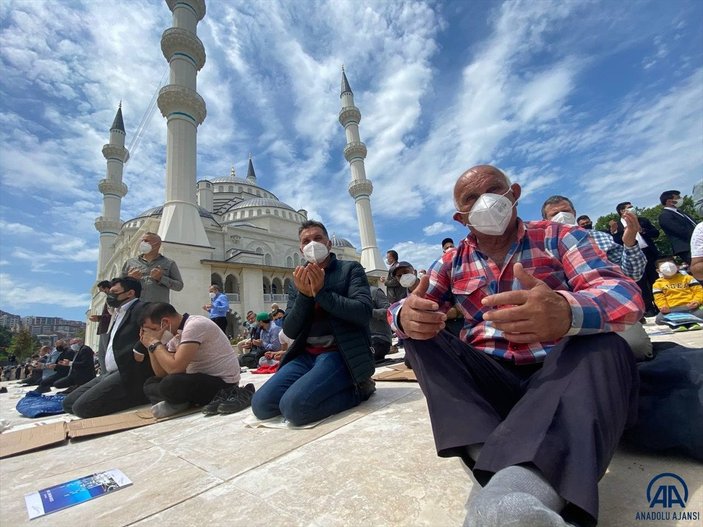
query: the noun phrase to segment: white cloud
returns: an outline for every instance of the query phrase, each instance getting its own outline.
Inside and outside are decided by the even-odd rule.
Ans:
[[[19,309],[31,306],[43,305],[56,306],[62,308],[88,308],[92,296],[88,293],[78,294],[70,290],[45,283],[41,284],[30,284],[20,281],[15,281],[8,273],[0,273],[0,289],[3,293],[2,298],[3,307],[10,309]],[[49,296],[46,291],[52,291]]]
[[[23,235],[32,234],[35,232],[33,228],[29,226],[20,223],[8,222],[0,219],[0,231],[2,231],[4,236],[13,235]]]
[[[411,241],[404,241],[394,245],[393,249],[397,251],[399,256],[399,260],[410,262],[416,270],[423,269],[428,269],[434,261],[441,257],[442,251],[438,243],[430,244]]]
[[[452,231],[455,227],[453,225],[437,221],[430,225],[423,228],[423,233],[427,236],[431,236]]]

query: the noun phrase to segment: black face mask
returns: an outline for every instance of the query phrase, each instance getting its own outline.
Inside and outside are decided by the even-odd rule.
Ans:
[[[591,230],[593,227],[592,223],[591,222],[583,224],[582,228],[586,229],[587,230]]]
[[[106,297],[106,301],[107,305],[114,308],[118,308],[123,302],[119,300],[119,296],[124,293],[116,294],[112,293],[108,293]]]

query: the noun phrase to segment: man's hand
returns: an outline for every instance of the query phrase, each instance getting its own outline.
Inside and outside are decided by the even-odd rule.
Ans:
[[[694,310],[698,308],[700,304],[698,302],[694,301],[691,302],[687,304],[687,308]]]
[[[128,276],[139,280],[140,279],[142,278],[142,273],[140,269],[138,268],[130,268],[128,272]]]
[[[161,280],[163,273],[162,269],[158,266],[156,266],[156,267],[152,269],[150,273],[150,277],[154,280],[158,282]]]
[[[294,283],[299,292],[307,296],[314,298],[324,286],[324,280],[325,272],[320,266],[314,263],[309,263],[306,267],[299,266],[295,268],[294,275]]]
[[[252,339],[252,345],[259,347],[263,344],[262,340],[260,339]]]
[[[439,307],[437,303],[424,297],[426,293],[429,285],[429,276],[425,275],[420,279],[420,283],[411,294],[407,297],[399,313],[399,320],[402,331],[409,337],[418,340],[427,340],[436,336],[445,326],[446,315],[439,311]]]
[[[641,232],[641,228],[637,216],[632,212],[628,211],[623,213],[622,217],[625,222],[625,227],[622,239],[623,245],[627,247],[633,247],[636,243],[636,235]]]
[[[146,347],[161,341],[164,330],[158,331],[142,327],[140,331],[139,337],[142,344]]]
[[[670,308],[667,306],[662,306],[664,307],[660,307],[659,310],[662,313],[667,314],[671,312]]]
[[[203,310],[208,311],[212,308],[211,304],[205,304],[207,305],[203,305],[202,308]]]
[[[70,366],[70,361],[67,359],[63,359],[57,363],[61,366]]]
[[[101,319],[101,315],[96,315],[94,314],[89,316],[89,320],[93,322],[99,322]]]
[[[572,316],[570,306],[567,300],[547,286],[543,281],[539,280],[528,274],[520,263],[515,263],[514,268],[514,275],[525,289],[521,290],[506,292],[488,296],[481,301],[484,306],[499,308],[488,312],[483,316],[484,320],[493,322],[496,328],[503,331],[509,341],[519,343],[529,343],[555,340],[564,336],[570,329]]]

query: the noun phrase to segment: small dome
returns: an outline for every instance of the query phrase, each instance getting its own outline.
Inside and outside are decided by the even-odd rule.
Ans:
[[[332,246],[335,247],[343,247],[355,249],[355,248],[352,243],[348,240],[343,238],[339,238],[334,235],[332,235],[331,240]]]
[[[268,198],[254,198],[242,201],[236,204],[226,212],[252,207],[271,207],[280,208],[288,210],[295,212],[293,208],[286,204],[280,201],[274,199]]]
[[[241,178],[237,176],[224,176],[208,180],[206,180],[214,184],[218,183],[241,184],[245,184],[254,186],[258,185],[252,185],[252,183]]]
[[[135,217],[127,221],[131,221],[135,219],[147,217],[161,217],[163,210],[163,205],[151,208],[139,214]],[[209,211],[202,207],[198,206],[199,216],[204,218],[213,219],[214,221],[214,216]]]

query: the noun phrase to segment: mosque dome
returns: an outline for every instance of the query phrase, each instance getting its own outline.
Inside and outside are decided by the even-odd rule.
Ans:
[[[247,200],[241,201],[230,208],[227,212],[252,207],[275,207],[284,209],[296,212],[294,209],[285,203],[280,201],[276,199],[266,198],[253,198]]]
[[[348,240],[343,238],[339,238],[334,235],[332,235],[331,240],[330,240],[333,247],[338,247],[355,249],[355,248],[352,243]]]

